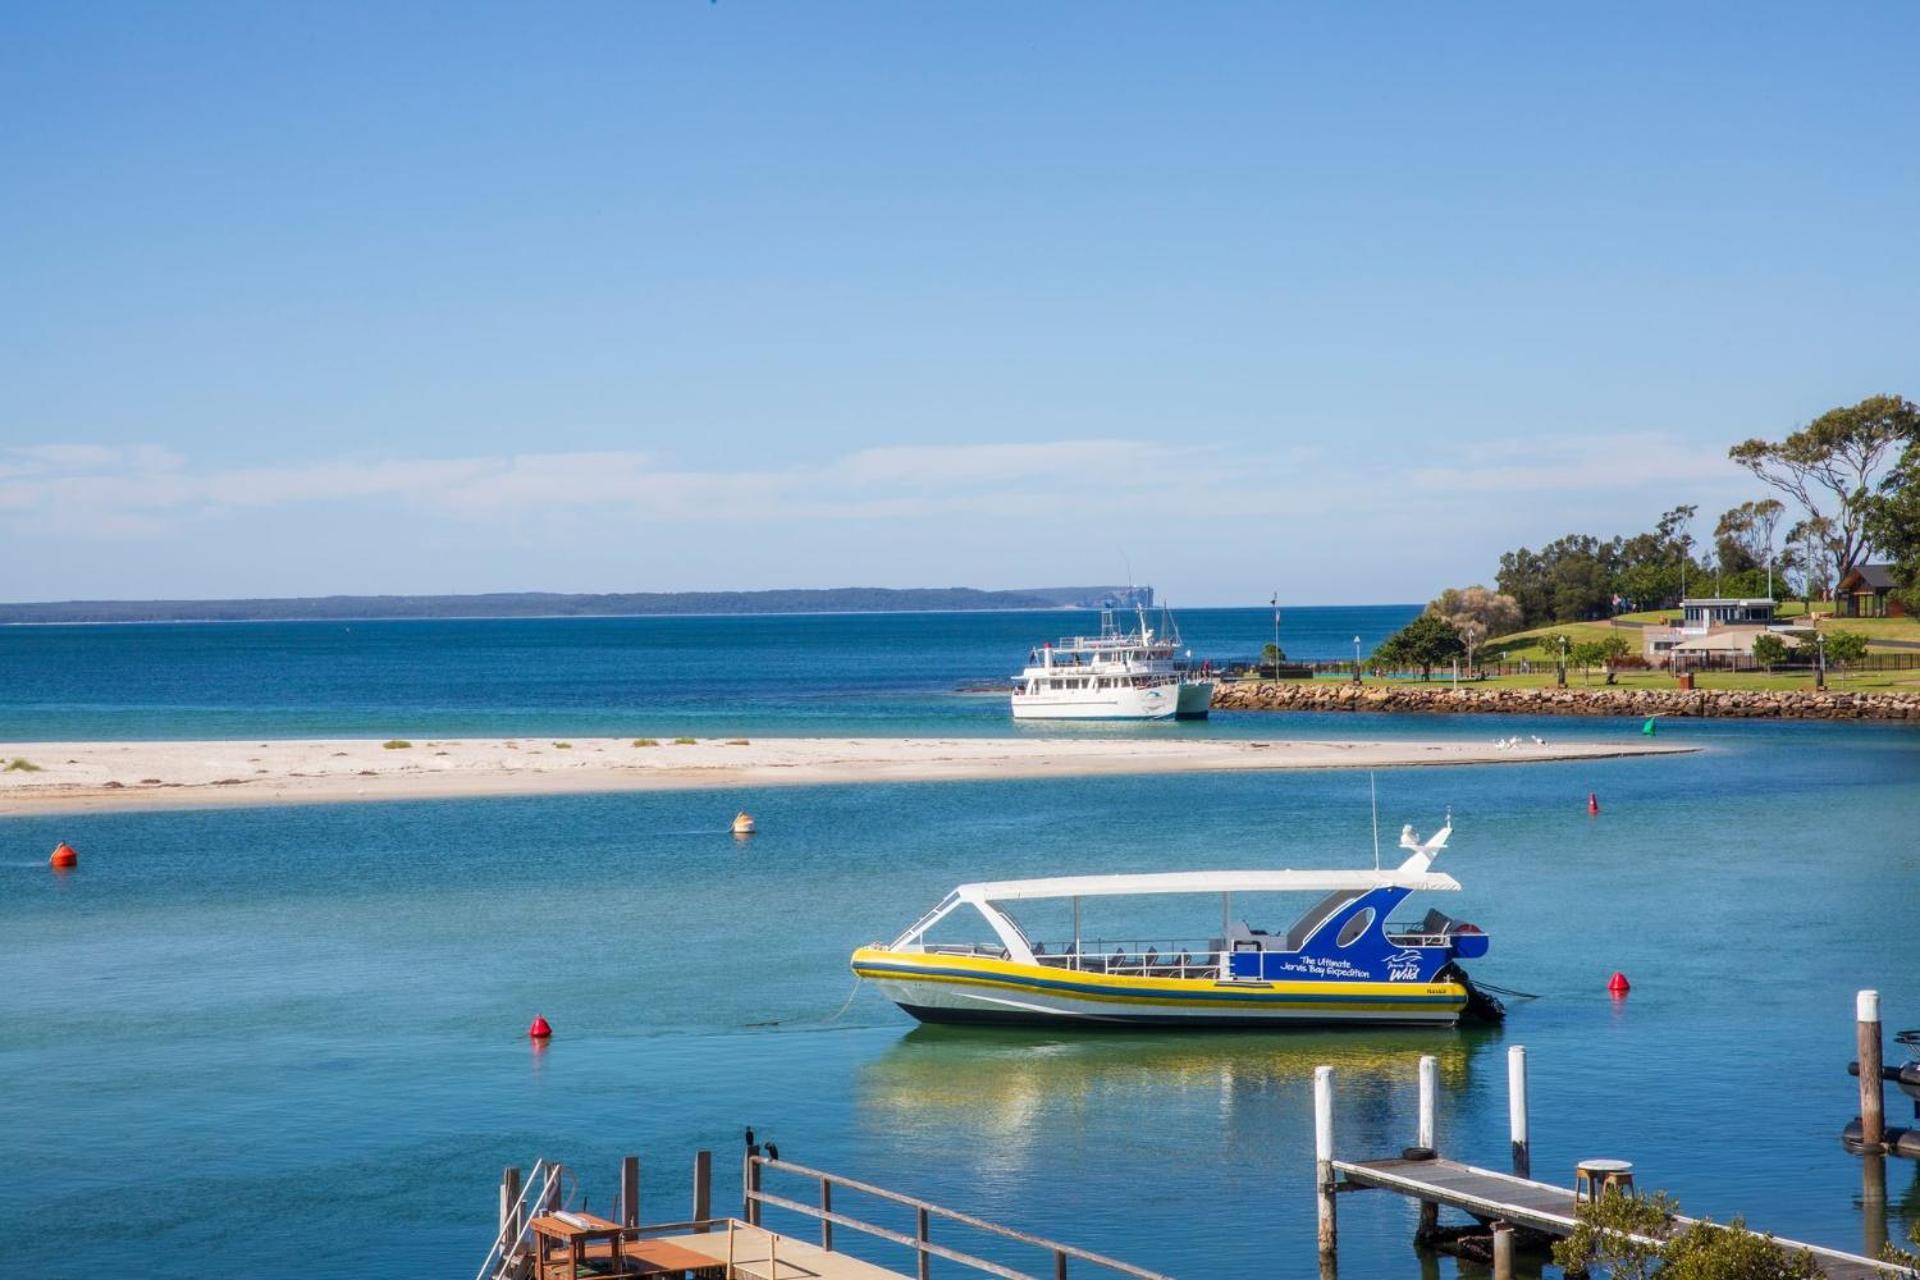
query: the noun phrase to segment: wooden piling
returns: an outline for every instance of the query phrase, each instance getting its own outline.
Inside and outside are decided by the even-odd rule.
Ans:
[[[622,1158],[620,1177],[620,1220],[622,1225],[629,1228],[638,1227],[640,1222],[639,1201],[639,1163],[637,1157],[629,1155]]]
[[[1418,1064],[1419,1100],[1416,1145],[1430,1151],[1437,1151],[1436,1123],[1438,1083],[1438,1068],[1437,1057],[1423,1054]],[[1419,1204],[1418,1224],[1415,1238],[1417,1243],[1424,1243],[1432,1239],[1438,1229],[1438,1202],[1422,1200]]]
[[[1314,1082],[1316,1188],[1318,1203],[1318,1249],[1323,1263],[1330,1263],[1337,1257],[1337,1216],[1335,1195],[1333,1107],[1333,1067],[1324,1065],[1314,1068]]]
[[[508,1166],[503,1171],[500,1189],[499,1214],[499,1225],[500,1235],[505,1242],[501,1260],[503,1270],[510,1264],[513,1246],[519,1235],[519,1202],[522,1191],[522,1170],[516,1166]]]
[[[1878,991],[1861,990],[1856,1000],[1861,1132],[1861,1142],[1864,1152],[1873,1153],[1884,1150],[1885,1130],[1883,1087],[1881,1068],[1883,1050]]]
[[[1492,1266],[1493,1280],[1513,1280],[1514,1231],[1510,1224],[1498,1220],[1492,1226]]]
[[[749,1225],[760,1226],[761,1206],[756,1194],[761,1190],[761,1167],[754,1158],[754,1150],[750,1148],[743,1159],[743,1218]]]
[[[1508,1071],[1511,1157],[1514,1175],[1524,1178],[1530,1177],[1530,1143],[1528,1117],[1528,1088],[1526,1048],[1515,1044],[1508,1050]]]
[[[691,1219],[698,1224],[711,1219],[711,1172],[712,1158],[710,1150],[699,1150],[694,1154],[692,1192]],[[696,1232],[705,1233],[706,1227],[695,1227]]]
[[[502,1232],[508,1227],[519,1197],[522,1179],[522,1171],[516,1166],[508,1166],[503,1171],[500,1189],[499,1204],[499,1224]]]

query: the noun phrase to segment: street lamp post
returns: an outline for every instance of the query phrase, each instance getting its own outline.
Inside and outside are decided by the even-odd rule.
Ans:
[[[1352,640],[1355,656],[1354,662],[1353,683],[1361,683],[1361,636],[1355,635]]]
[[[1562,635],[1558,637],[1559,659],[1557,666],[1557,686],[1564,689],[1567,684],[1567,638]]]
[[[1273,671],[1274,680],[1279,678],[1279,667],[1281,659],[1280,639],[1281,613],[1276,589],[1272,597],[1272,604],[1274,612]]]
[[[1816,649],[1817,653],[1815,673],[1816,677],[1816,689],[1822,690],[1826,689],[1826,665],[1824,653],[1825,636],[1823,632],[1816,631]]]

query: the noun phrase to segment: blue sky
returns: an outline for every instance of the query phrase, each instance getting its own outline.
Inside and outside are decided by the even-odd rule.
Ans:
[[[1910,81],[1920,8],[1904,6],[1005,4],[43,4],[15,2],[0,48],[0,598],[905,585],[1017,586],[1139,577],[1182,603],[1405,601],[1491,575],[1498,551],[1575,530],[1634,531],[1682,500],[1713,512],[1758,492],[1723,460],[1726,446],[1877,392],[1920,393],[1920,100]]]

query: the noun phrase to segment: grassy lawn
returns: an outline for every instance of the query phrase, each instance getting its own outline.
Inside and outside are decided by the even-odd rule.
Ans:
[[[1480,652],[1486,662],[1552,661],[1555,655],[1542,644],[1546,636],[1565,632],[1571,644],[1601,640],[1614,633],[1624,634],[1638,654],[1642,645],[1638,627],[1614,628],[1609,621],[1555,624],[1501,637],[1488,642]],[[1825,613],[1832,606],[1816,601],[1816,623],[1821,629],[1850,631],[1867,637],[1870,645],[1889,640],[1920,642],[1920,618],[1832,618]],[[1679,610],[1660,610],[1619,615],[1619,622],[1657,624],[1678,621]],[[1806,618],[1807,611],[1804,601],[1782,601],[1777,614],[1782,620]]]
[[[1484,645],[1479,652],[1479,659],[1486,662],[1508,662],[1553,660],[1558,652],[1550,653],[1543,642],[1549,635],[1566,634],[1570,645],[1603,640],[1610,634],[1622,634],[1630,643],[1634,653],[1640,652],[1641,642],[1637,631],[1613,628],[1607,621],[1557,624],[1501,637]]]

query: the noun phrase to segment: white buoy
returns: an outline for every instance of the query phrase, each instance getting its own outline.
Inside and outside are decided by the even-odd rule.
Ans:
[[[750,835],[754,833],[756,828],[754,819],[745,811],[740,811],[731,823],[731,830],[734,835]]]

